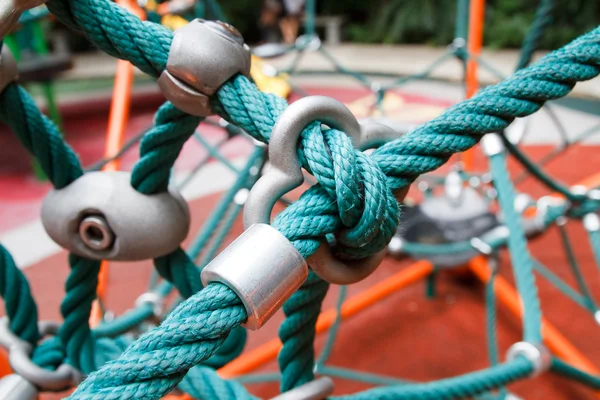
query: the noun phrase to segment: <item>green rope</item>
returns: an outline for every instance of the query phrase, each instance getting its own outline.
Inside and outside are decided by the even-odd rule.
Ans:
[[[583,295],[585,307],[592,313],[595,313],[598,309],[583,276],[572,245],[565,227],[564,224],[557,224],[561,239],[568,263],[574,276],[580,291]]]
[[[407,385],[403,384],[396,386],[372,389],[355,395],[340,396],[334,398],[342,400],[449,400],[460,398],[465,398],[484,393],[494,388],[503,386],[519,379],[525,378],[531,374],[533,368],[531,362],[520,357],[512,361],[484,370],[457,377],[440,380],[432,383]]]
[[[552,15],[558,2],[557,0],[541,0],[535,15],[534,20],[528,31],[523,43],[521,50],[521,54],[517,65],[516,70],[522,69],[530,63],[534,53],[538,48],[544,33],[551,25],[554,19]]]
[[[9,84],[2,93],[0,97],[0,120],[7,124],[22,144],[37,160],[42,169],[55,188],[59,189],[65,187],[84,173],[77,156],[69,146],[65,143],[59,130],[49,118],[42,114],[29,94],[22,88],[16,84]]]
[[[329,284],[324,281],[311,271],[305,283],[291,297],[283,306],[283,310],[286,317],[279,329],[279,336],[283,344],[278,356],[279,365],[282,375],[280,387],[281,391],[285,392],[310,381],[314,379],[314,341],[316,334],[316,323],[321,310],[323,300],[329,288]]]
[[[521,217],[514,208],[515,190],[511,182],[506,163],[506,154],[502,152],[489,157],[490,167],[495,187],[498,193],[498,201],[504,216],[504,222],[509,231],[508,246],[518,291],[520,293],[523,306],[523,335],[524,341],[536,344],[541,342],[541,312],[533,270],[533,261],[527,248],[527,241],[522,226]]]
[[[28,281],[26,277],[16,265],[12,257],[5,247],[0,244],[0,296],[4,300],[6,313],[9,320],[9,325],[10,331],[23,340],[35,346],[39,338],[38,327],[38,313],[36,304],[32,296]]]
[[[577,381],[590,387],[596,389],[600,389],[600,377],[595,376],[585,372],[572,366],[557,358],[553,358],[550,371],[564,377]]]
[[[600,31],[596,30],[580,38],[564,48],[547,56],[534,66],[523,70],[499,85],[486,88],[476,96],[451,108],[439,117],[397,140],[383,146],[374,152],[371,158],[387,176],[388,189],[399,189],[411,183],[419,174],[436,168],[443,164],[452,153],[466,150],[477,142],[475,135],[504,129],[514,117],[528,115],[538,110],[544,101],[566,95],[578,80],[590,79],[600,72],[597,66],[600,50],[597,42]],[[160,352],[180,350],[181,340],[171,343],[171,334],[178,331],[176,318],[197,320],[198,313],[187,314],[191,308],[200,307],[217,297],[205,298],[210,286],[182,303],[168,319],[170,324],[163,324],[132,346],[121,359],[106,366],[88,378],[75,394],[73,398],[106,398],[110,395],[117,399],[124,393],[142,393],[149,398],[157,398],[171,390],[188,369],[211,355],[220,340],[209,340],[209,336],[220,338],[245,318],[242,311],[234,319],[221,318],[228,308],[224,302],[213,303],[223,307],[202,316],[208,318],[219,313],[218,326],[211,329],[192,327],[187,322],[184,334],[194,351],[181,351],[177,353],[180,357],[160,357],[160,371],[146,366],[142,371],[133,367],[140,364],[140,357],[156,345],[150,343],[161,343]],[[294,244],[305,257],[316,250],[320,238],[339,229],[341,224],[337,202],[332,202],[327,189],[316,185],[277,218],[275,224]],[[237,77],[221,88],[216,109],[225,117],[236,123],[254,137],[268,139],[272,125],[285,105],[273,96],[260,94],[245,78]],[[482,373],[477,378],[483,377],[487,380],[471,392],[505,384],[513,379],[526,376],[531,372],[531,365],[522,359],[507,365],[502,365]],[[320,179],[320,184],[328,186],[327,170],[315,167],[319,146],[314,154],[309,151],[313,142],[317,145],[324,140],[322,134],[315,135],[314,124],[303,133],[301,141],[301,159]],[[539,333],[535,315],[531,315],[531,303],[536,303],[534,281],[518,283],[519,292],[535,300],[526,302],[526,340],[535,342]],[[337,137],[335,132],[327,131],[329,141]],[[501,371],[502,379],[495,380],[491,375]],[[231,305],[231,310],[242,310],[241,306]],[[328,157],[321,155],[319,161],[326,161]],[[530,270],[524,272],[529,279]],[[435,387],[445,387],[443,383]],[[140,355],[135,353],[144,349]]]

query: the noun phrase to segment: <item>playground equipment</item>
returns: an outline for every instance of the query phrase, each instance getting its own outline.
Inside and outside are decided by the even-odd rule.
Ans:
[[[170,83],[164,95],[176,103],[184,96],[195,99],[189,111],[202,116],[211,110],[229,122],[228,132],[270,144],[268,152],[274,167],[261,177],[266,148],[257,144],[235,182],[186,254],[176,241],[127,251],[135,259],[154,257],[154,264],[163,281],[141,298],[134,310],[91,328],[89,324],[102,259],[115,258],[121,250],[147,243],[130,239],[151,230],[162,235],[187,224],[182,204],[169,186],[170,170],[185,141],[194,135],[201,118],[186,115],[168,102],[158,110],[154,125],[142,138],[139,161],[127,179],[127,197],[91,204],[84,198],[73,198],[71,222],[61,216],[59,203],[47,198],[45,225],[58,227],[55,237],[70,250],[71,273],[62,307],[63,325],[38,324],[36,309],[26,280],[2,247],[2,292],[8,311],[1,336],[14,372],[0,381],[0,393],[5,398],[34,399],[40,391],[58,391],[76,386],[86,374],[71,399],[145,398],[154,400],[178,390],[190,398],[252,398],[238,381],[222,379],[236,377],[280,353],[282,398],[305,399],[329,397],[333,388],[327,376],[314,380],[315,372],[328,376],[344,376],[384,386],[342,398],[448,399],[510,397],[503,387],[510,382],[550,371],[599,389],[598,370],[541,317],[533,272],[538,267],[528,251],[523,216],[540,230],[565,218],[582,219],[598,256],[598,178],[582,183],[587,189],[563,187],[525,161],[527,169],[562,195],[538,200],[532,218],[528,201],[515,209],[516,192],[505,167],[507,150],[519,157],[518,146],[499,134],[515,119],[537,112],[546,101],[566,96],[576,83],[600,74],[599,30],[594,30],[497,85],[489,87],[453,107],[439,117],[398,138],[394,129],[361,127],[345,107],[331,100],[310,97],[288,107],[284,99],[260,92],[247,78],[249,67],[239,52],[218,53],[224,40],[244,55],[244,45],[230,25],[196,20],[189,28],[174,34],[157,24],[147,23],[110,1],[49,1],[48,8],[67,25],[82,30],[100,49],[132,63],[143,71]],[[439,265],[420,261],[360,296],[338,304],[337,309],[318,315],[330,283],[354,281],[369,273],[398,230],[399,204],[414,179],[445,164],[451,155],[474,147],[482,136],[502,217],[488,225],[503,224],[471,238],[444,235],[444,242],[422,247],[413,254],[458,253],[473,248],[483,255],[470,260],[467,267],[514,312],[523,318],[524,340],[514,344],[501,364],[491,339],[491,368],[427,384],[408,383],[338,370],[325,364],[341,320],[404,286],[432,274]],[[26,92],[15,83],[16,76],[7,52],[1,57],[0,116],[36,158],[55,187],[54,196],[70,192],[90,179],[99,193],[117,184],[113,173],[84,173],[75,154],[61,138],[57,128],[39,112]],[[277,341],[233,361],[244,347],[245,329],[238,327],[258,328],[281,305],[287,317],[280,330],[282,349]],[[270,208],[279,197],[301,181],[300,166],[319,181],[270,223]],[[509,247],[520,300],[508,283],[489,269],[486,259],[500,247]],[[444,179],[448,201],[482,203],[473,190],[463,188],[460,170]],[[244,220],[249,229],[210,264],[226,231],[245,203]],[[174,285],[184,300],[152,330],[143,322],[162,318],[161,300]],[[593,312],[597,312],[583,280],[578,291],[564,291]],[[316,334],[330,328],[332,333],[323,353],[316,361],[312,344]],[[141,201],[162,206],[171,218],[163,218],[139,206]],[[367,133],[375,134],[374,151],[368,156],[359,149]],[[196,71],[196,62],[214,66],[215,60],[230,64],[221,70]],[[206,48],[193,48],[196,28],[202,32]],[[471,0],[471,16],[481,14],[483,1]],[[469,207],[475,217],[486,214],[482,205]],[[202,271],[193,263],[202,249]],[[175,63],[183,53],[187,62]],[[488,325],[492,339],[495,322]],[[231,76],[215,73],[230,70]]]

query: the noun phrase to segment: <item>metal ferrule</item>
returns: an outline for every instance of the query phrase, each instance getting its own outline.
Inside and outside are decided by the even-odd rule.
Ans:
[[[302,284],[308,276],[308,267],[306,261],[286,237],[274,228],[266,224],[255,224],[250,227],[203,269],[201,276],[203,284],[207,285],[213,282],[219,282],[229,287],[240,297],[247,311],[248,318],[244,326],[249,329],[254,330],[261,328],[284,303]]]
[[[165,255],[177,249],[188,234],[190,219],[187,204],[176,190],[150,195],[145,195],[135,190],[130,183],[130,173],[120,171],[116,172],[92,172],[84,175],[64,188],[50,191],[44,201],[42,208],[42,222],[49,236],[57,243],[75,254],[92,259],[101,260],[133,261],[150,259]]]
[[[11,374],[3,377],[0,381],[0,400],[38,400],[39,391],[33,384],[21,376],[16,374]]]
[[[548,370],[551,365],[551,354],[547,348],[542,344],[535,344],[527,342],[518,342],[509,347],[506,357],[507,361],[513,360],[520,356],[525,358],[531,362],[533,366],[533,371],[531,376],[536,376]]]
[[[334,392],[334,384],[331,378],[327,377],[321,377],[272,398],[271,400],[322,400],[327,398]]]
[[[505,146],[499,134],[495,133],[489,133],[485,134],[481,140],[481,146],[483,151],[486,156],[490,157],[499,154],[503,153],[505,149]]]
[[[272,131],[269,147],[270,168],[256,183],[251,190],[245,205],[243,219],[245,228],[257,223],[268,224],[274,204],[282,196],[301,185],[304,179],[297,154],[297,143],[304,128],[315,121],[319,121],[328,126],[345,132],[352,140],[355,147],[360,148],[362,143],[379,143],[398,138],[401,134],[382,124],[374,123],[360,125],[352,113],[343,103],[325,96],[308,96],[294,102],[281,114]],[[357,282],[372,273],[380,263],[385,251],[360,260],[340,260],[334,254],[325,241],[314,256],[310,258],[309,262],[313,270],[323,279],[333,284],[347,284]],[[407,187],[395,194],[397,200],[401,201],[408,191]]]

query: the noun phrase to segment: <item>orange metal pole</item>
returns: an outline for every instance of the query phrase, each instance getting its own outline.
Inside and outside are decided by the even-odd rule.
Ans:
[[[359,312],[390,295],[396,291],[420,280],[433,272],[433,265],[426,261],[420,261],[411,265],[382,282],[353,297],[344,303],[341,309],[342,318],[347,318]],[[219,375],[224,378],[230,378],[250,371],[259,367],[276,358],[282,346],[280,340],[276,338],[240,357],[218,370]],[[330,309],[321,313],[316,325],[316,333],[321,333],[331,328],[336,316],[336,309]]]
[[[478,63],[477,59],[481,53],[483,38],[483,32],[485,12],[485,0],[470,0],[468,39],[467,47],[469,55],[469,59],[467,60],[465,81],[466,79],[466,97],[470,98],[479,90],[478,73]],[[475,150],[471,149],[463,153],[461,157],[465,170],[469,171],[474,169],[474,164]]]
[[[542,318],[542,333],[544,341],[550,350],[565,361],[582,370],[592,374],[600,374],[597,368],[566,338],[549,322],[544,318]],[[494,282],[494,290],[499,300],[515,315],[520,318],[522,315],[522,308],[519,294],[504,278],[497,276]],[[468,265],[470,269],[482,282],[486,283],[490,280],[491,272],[484,257],[476,257],[470,261]]]
[[[130,109],[132,87],[134,76],[134,69],[133,65],[126,61],[118,60],[111,104],[104,157],[111,158],[115,156],[122,147],[125,135],[125,132]],[[103,261],[101,265],[98,281],[97,292],[98,299],[102,299],[105,294],[109,276],[109,262]],[[96,326],[101,322],[102,314],[98,301],[95,301],[92,306],[90,321],[91,326]],[[117,0],[117,3],[139,16],[139,7],[136,3],[129,0]],[[102,169],[105,171],[115,171],[119,169],[119,160],[113,160]]]

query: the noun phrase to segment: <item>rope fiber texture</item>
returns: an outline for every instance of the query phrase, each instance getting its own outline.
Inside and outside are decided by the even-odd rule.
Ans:
[[[561,49],[546,56],[536,64],[520,71],[502,83],[486,88],[474,97],[451,108],[437,118],[423,125],[401,138],[381,147],[365,160],[355,150],[356,174],[365,187],[364,209],[368,209],[367,200],[368,182],[374,187],[386,187],[376,209],[385,208],[391,195],[390,190],[398,190],[407,186],[420,174],[433,170],[444,164],[452,154],[466,150],[476,144],[481,134],[503,130],[515,118],[532,114],[540,108],[545,101],[565,96],[577,82],[593,78],[600,73],[600,30],[596,29]],[[212,285],[181,304],[168,319],[169,323],[140,338],[118,361],[110,363],[89,377],[72,398],[128,398],[133,393],[143,396],[137,398],[157,398],[169,392],[193,365],[200,362],[214,352],[218,342],[213,338],[220,338],[245,318],[243,310],[238,303],[229,307],[224,302],[215,310],[202,309],[204,318],[212,319],[219,314],[219,323],[209,330],[206,325],[193,326],[188,321],[199,316],[188,311],[204,306],[202,300],[214,304],[215,298],[206,294]],[[343,137],[334,130],[322,132],[316,122],[305,129],[300,140],[300,159],[305,167],[315,174],[321,185],[311,188],[295,203],[278,216],[274,224],[289,238],[305,257],[318,247],[318,239],[330,233],[337,233],[346,219],[353,220],[354,214],[345,214],[349,208],[342,206],[355,198],[332,201],[331,196],[334,192],[337,200],[339,181],[348,182],[340,175],[349,171],[343,167],[330,168],[340,157],[336,153],[346,148]],[[260,92],[245,78],[238,76],[221,88],[217,95],[215,107],[219,114],[258,139],[267,140],[272,127],[285,104],[283,100]],[[519,371],[514,377],[526,376],[531,366],[526,362],[518,361]],[[156,355],[175,350],[181,358]],[[238,314],[229,321],[220,317],[230,311]],[[508,366],[502,365],[495,368],[503,373]],[[380,232],[370,232],[369,239],[374,239]],[[374,231],[377,219],[367,226]],[[352,243],[351,231],[344,239]],[[369,169],[373,161],[377,164],[374,170]],[[185,346],[181,348],[182,338],[186,339]],[[154,368],[155,363],[161,364],[161,369]],[[332,153],[329,157],[325,142]],[[154,350],[160,342],[160,352]],[[360,219],[366,214],[363,209]]]

